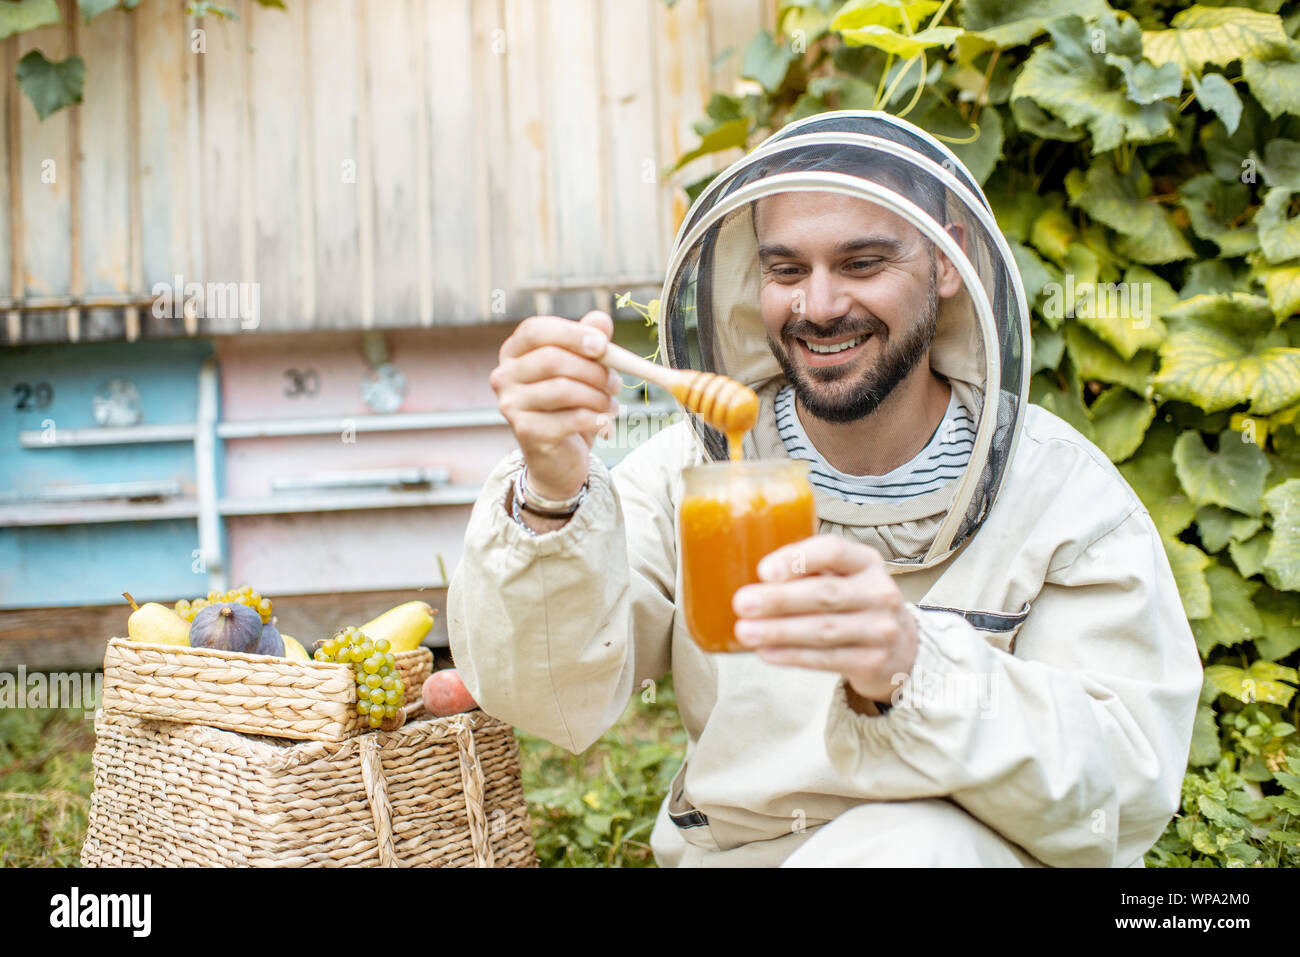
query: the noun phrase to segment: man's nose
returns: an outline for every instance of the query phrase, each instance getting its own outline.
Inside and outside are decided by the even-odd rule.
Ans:
[[[805,317],[813,322],[823,322],[837,318],[848,311],[849,304],[846,290],[829,269],[814,268],[810,274],[807,282],[803,284]]]

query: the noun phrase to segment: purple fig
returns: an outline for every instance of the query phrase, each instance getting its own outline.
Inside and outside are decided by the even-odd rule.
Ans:
[[[218,650],[253,653],[261,640],[262,626],[260,615],[247,605],[231,602],[209,604],[196,614],[190,628],[190,642],[193,647],[202,647]]]
[[[275,625],[275,618],[271,621],[262,626],[260,638],[254,653],[279,657],[283,657],[285,653],[285,645],[281,635]]]

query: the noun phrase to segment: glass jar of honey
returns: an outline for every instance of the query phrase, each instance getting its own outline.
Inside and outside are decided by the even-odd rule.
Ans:
[[[780,547],[816,535],[818,522],[806,461],[792,459],[712,463],[683,469],[684,495],[679,511],[679,549],[683,575],[682,597],[688,630],[703,650],[711,652],[751,651],[734,637],[736,618],[732,608],[733,595],[741,586],[759,582],[757,567],[762,558]]]

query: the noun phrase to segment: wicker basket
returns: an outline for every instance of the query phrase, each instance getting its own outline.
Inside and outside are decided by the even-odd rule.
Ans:
[[[104,662],[103,710],[148,719],[202,725],[250,734],[301,740],[336,742],[369,730],[356,710],[356,694],[352,666],[345,664],[295,661],[266,656],[184,646],[144,643],[116,637],[109,640]],[[432,671],[432,653],[424,647],[395,654],[397,669],[403,680],[407,705],[419,700],[423,683]]]
[[[296,741],[247,735],[200,725],[150,720],[101,709],[97,716],[93,791],[82,866],[537,866],[512,727],[480,711],[440,718],[424,716],[419,702],[408,706],[406,724],[394,731],[375,731],[337,741]]]

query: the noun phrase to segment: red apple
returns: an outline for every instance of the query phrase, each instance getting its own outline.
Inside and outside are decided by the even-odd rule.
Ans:
[[[435,672],[426,679],[422,689],[423,700],[426,711],[435,716],[444,716],[473,710],[479,707],[466,688],[456,669],[445,669]]]

